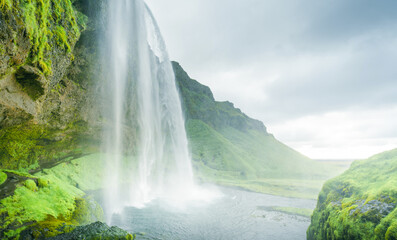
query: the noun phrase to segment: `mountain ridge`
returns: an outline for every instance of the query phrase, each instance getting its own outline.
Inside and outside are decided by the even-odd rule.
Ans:
[[[219,184],[236,186],[255,191],[290,196],[315,198],[322,185],[314,183],[314,179],[324,180],[333,175],[327,172],[324,164],[312,160],[277,140],[273,135],[268,133],[266,127],[261,121],[253,119],[248,116],[230,102],[220,102],[216,101],[209,87],[201,84],[197,80],[191,79],[178,62],[172,62],[185,116],[186,128],[196,176],[203,181],[214,182]],[[289,189],[288,184],[285,179],[296,179],[296,186]]]
[[[220,128],[225,124],[242,130],[251,129],[257,129],[269,135],[266,127],[261,121],[251,118],[241,111],[241,109],[235,107],[233,103],[228,101],[216,101],[210,88],[191,78],[178,62],[173,61],[172,63],[176,77],[177,82],[181,95],[184,112],[187,119],[199,119],[216,128]],[[216,109],[206,105],[210,103],[218,105],[218,109]],[[231,117],[230,121],[222,121],[221,119],[227,116]],[[216,118],[208,118],[209,114],[214,114]],[[229,115],[234,111],[233,116]]]

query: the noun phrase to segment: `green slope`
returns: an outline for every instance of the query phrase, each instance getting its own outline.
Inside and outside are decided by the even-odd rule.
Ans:
[[[325,239],[386,239],[388,240],[397,239],[397,149],[373,156],[366,160],[354,162],[349,170],[348,170],[341,175],[327,182],[324,186],[318,198],[318,203],[312,217],[312,221],[307,233],[308,239],[314,239],[318,240]]]
[[[174,71],[181,95],[186,121],[186,127],[195,168],[196,175],[204,181],[209,181],[227,185],[237,186],[256,191],[288,196],[315,198],[321,187],[322,182],[340,169],[331,166],[327,167],[322,163],[316,162],[306,157],[278,141],[268,132],[262,122],[250,118],[229,102],[216,102],[209,88],[190,78],[178,63],[173,62]]]

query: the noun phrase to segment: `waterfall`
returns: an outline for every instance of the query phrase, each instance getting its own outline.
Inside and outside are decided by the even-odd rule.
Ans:
[[[124,206],[142,207],[147,203],[156,198],[171,199],[186,197],[195,187],[193,183],[193,175],[180,99],[177,89],[174,74],[165,45],[156,22],[150,10],[142,0],[118,0],[108,2],[108,23],[103,54],[103,65],[107,68],[104,77],[105,81],[102,89],[104,102],[102,107],[106,125],[103,136],[103,148],[105,152],[106,164],[105,174],[106,190],[104,195],[105,211],[109,222],[112,214],[121,212]]]

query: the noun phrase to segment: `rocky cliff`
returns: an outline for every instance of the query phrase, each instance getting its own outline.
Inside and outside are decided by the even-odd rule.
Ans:
[[[34,1],[18,0],[14,1],[4,0],[0,5],[0,100],[0,168],[14,169],[25,168],[36,168],[40,165],[52,162],[73,155],[79,154],[83,152],[96,141],[95,136],[99,133],[94,124],[99,119],[95,106],[94,78],[98,75],[94,68],[99,65],[93,63],[97,53],[96,41],[92,40],[100,28],[95,20],[101,7],[101,1],[75,1],[73,5],[70,0],[52,0]]]
[[[311,218],[311,224],[307,232],[307,238],[311,240],[334,239],[386,239],[388,240],[397,239],[397,149],[376,155],[366,160],[354,162],[350,169],[341,175],[325,183],[319,196],[317,206]]]

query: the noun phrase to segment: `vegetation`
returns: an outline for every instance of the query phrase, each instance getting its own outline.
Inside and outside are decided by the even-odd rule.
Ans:
[[[0,171],[0,185],[2,185],[7,179],[7,174],[2,171]]]
[[[341,175],[325,183],[319,196],[317,206],[314,212],[311,220],[311,224],[307,232],[308,239],[386,239],[388,240],[397,239],[397,171],[397,149],[391,151],[376,155],[366,160],[354,162],[350,169]]]
[[[49,215],[55,218],[70,219],[75,209],[75,197],[84,195],[82,192],[69,186],[53,177],[50,177],[50,184],[46,187],[38,188],[34,180],[28,179],[23,186],[18,186],[13,196],[1,200],[0,214],[7,217],[2,220],[0,229],[5,229],[3,234],[7,237],[12,237],[24,230],[23,223],[36,222],[40,222],[46,220]]]
[[[80,36],[80,31],[85,28],[87,18],[73,9],[71,0],[43,0],[39,1],[31,0],[18,0],[14,1],[6,0],[1,0],[0,5],[3,11],[12,11],[13,16],[21,16],[22,24],[25,28],[31,43],[32,48],[30,52],[30,57],[29,62],[38,65],[45,75],[50,75],[52,62],[50,55],[56,45],[65,50],[72,59],[71,48]]]
[[[281,212],[286,214],[295,215],[299,216],[306,217],[310,218],[314,210],[305,208],[286,207],[270,207],[268,208],[260,208],[265,210],[272,211]]]
[[[250,118],[228,102],[216,102],[209,88],[190,78],[178,63],[174,62],[173,66],[183,102],[186,118],[186,127],[195,168],[196,174],[203,181],[208,181],[229,186],[235,186],[254,191],[285,196],[291,196],[305,198],[315,198],[320,190],[322,182],[340,172],[341,168],[335,165],[330,165],[313,161],[302,155],[278,141],[268,132],[262,122]]]
[[[101,176],[100,171],[96,171],[100,162],[96,155],[92,155],[61,164],[53,168],[38,173],[34,176],[24,173],[20,173],[16,171],[6,171],[25,177],[29,177],[22,184],[18,184],[13,195],[0,200],[0,215],[5,216],[0,222],[0,237],[15,237],[28,227],[35,232],[36,235],[42,237],[49,237],[73,230],[76,225],[86,224],[103,219],[103,213],[98,204],[91,205],[96,202],[86,196],[82,189],[96,189],[100,188],[100,181],[93,181]]]
[[[80,141],[84,138],[87,127],[85,123],[78,122],[71,124],[66,128],[61,131],[58,129],[52,129],[47,126],[35,124],[31,121],[29,122],[6,128],[0,129],[0,168],[7,169],[31,170],[47,163],[61,160],[69,156],[78,156],[84,152],[82,148],[84,146],[85,151],[89,151],[90,144],[89,139],[84,139],[88,141]]]
[[[60,181],[65,182],[73,186],[76,186],[83,191],[95,190],[100,189],[103,183],[103,175],[102,173],[104,168],[101,154],[94,154],[85,156],[72,160],[66,161],[56,166],[49,169],[44,169],[39,173],[37,173],[37,176],[56,176]]]
[[[262,122],[250,118],[243,113],[242,113],[240,109],[235,108],[233,104],[229,102],[219,102],[215,101],[212,93],[209,88],[190,78],[187,74],[177,62],[172,62],[176,78],[182,98],[182,103],[186,119],[196,119],[202,121],[211,127],[216,129],[220,129],[227,126],[243,131],[250,129],[255,129],[268,135],[265,127]]]
[[[115,239],[120,240],[131,240],[135,239],[135,235],[133,235],[117,227],[109,227],[105,224],[100,222],[96,222],[89,225],[85,226],[76,227],[73,231],[59,235],[56,239],[90,239],[111,240]]]

